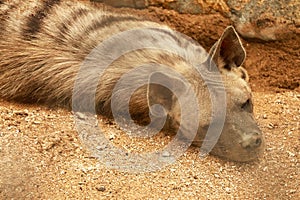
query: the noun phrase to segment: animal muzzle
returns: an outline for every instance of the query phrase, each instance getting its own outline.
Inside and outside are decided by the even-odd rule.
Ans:
[[[261,133],[257,131],[257,132],[248,133],[244,138],[243,136],[241,143],[240,141],[240,145],[243,146],[241,147],[249,151],[255,150],[257,148],[261,147],[263,144],[263,140],[264,140],[262,135]]]

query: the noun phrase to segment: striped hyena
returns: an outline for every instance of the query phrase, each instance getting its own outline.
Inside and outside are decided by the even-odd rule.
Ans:
[[[27,103],[34,102],[50,105],[59,105],[71,108],[74,83],[81,65],[87,56],[93,49],[111,36],[125,31],[142,28],[155,30],[162,35],[161,40],[173,40],[172,46],[182,51],[198,44],[191,42],[183,43],[178,40],[176,34],[166,26],[130,15],[120,14],[97,9],[85,2],[62,0],[30,0],[26,1],[14,0],[0,0],[0,97],[3,99]],[[199,64],[207,64],[205,70],[209,71],[211,61],[216,63],[225,87],[227,100],[225,124],[219,139],[211,153],[236,161],[247,161],[255,159],[262,153],[264,146],[263,136],[253,117],[252,97],[248,82],[247,72],[241,67],[245,57],[245,51],[236,32],[233,27],[228,27],[221,37],[211,49],[209,56],[205,59],[200,59],[206,53],[199,51]],[[111,100],[112,92],[118,80],[125,74],[136,66],[142,65],[147,61],[158,63],[178,72],[189,81],[199,102],[200,118],[198,132],[195,138],[195,144],[200,144],[204,137],[210,123],[212,105],[207,85],[197,71],[190,63],[174,54],[150,49],[142,49],[127,53],[117,58],[105,71],[99,79],[99,84],[96,91],[95,103],[98,114],[111,116]],[[148,84],[135,91],[130,101],[130,113],[134,119],[148,121],[150,115],[155,113],[151,106],[155,104],[163,105],[167,115],[168,122],[165,128],[176,129],[180,125],[181,115],[178,99],[166,88],[157,84]],[[148,78],[150,82],[160,77],[165,78],[171,85],[175,83],[187,87],[180,80],[169,75],[157,73],[153,73]],[[136,74],[132,82],[138,82],[143,74]],[[152,45],[158,45],[158,41],[153,38]],[[89,92],[89,88],[85,88],[84,93]],[[188,101],[185,106],[189,105]]]

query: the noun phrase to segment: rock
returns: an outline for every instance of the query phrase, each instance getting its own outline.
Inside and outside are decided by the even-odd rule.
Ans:
[[[145,8],[148,6],[147,0],[94,0],[92,1],[104,3],[108,5],[110,5],[116,7],[128,7],[140,9]]]
[[[95,187],[97,191],[103,192],[106,191],[106,190],[105,186],[97,186]]]
[[[163,151],[162,154],[163,157],[170,157],[171,156],[169,152],[167,151]]]
[[[229,9],[224,0],[217,1],[213,0],[93,0],[91,1],[99,2],[116,7],[128,7],[141,9],[142,8],[146,8],[149,6],[161,7],[174,10],[180,13],[189,14],[206,14],[219,12],[223,13],[225,12],[229,13]]]
[[[265,41],[269,41],[293,39],[300,36],[300,0],[294,0],[285,1],[281,0],[217,0],[219,1],[211,0],[92,0],[95,1],[105,3],[112,6],[117,7],[146,8],[150,6],[162,7],[167,9],[171,9],[184,14],[206,14],[219,13],[224,16],[231,19],[232,22],[241,36],[252,39],[259,39]]]
[[[178,11],[179,13],[190,14],[206,14],[215,13],[217,12],[222,13],[229,12],[229,9],[225,1],[225,0],[216,1],[214,0],[148,0],[148,4],[152,6],[161,6],[168,9],[172,9]]]
[[[230,9],[230,17],[234,24],[237,30],[243,37],[247,38],[251,38],[260,39],[265,41],[282,40],[295,38],[296,36],[300,34],[300,1],[298,0],[285,1],[275,0],[252,0],[248,1],[232,0],[228,0],[227,2]]]
[[[164,7],[164,8],[171,9],[178,11],[179,13],[183,13],[196,14],[203,13],[203,10],[200,4],[198,4],[196,0],[149,0],[149,4],[153,6],[157,6],[160,5]]]

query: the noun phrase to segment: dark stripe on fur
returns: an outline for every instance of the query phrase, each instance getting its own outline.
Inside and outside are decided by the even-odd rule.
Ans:
[[[7,22],[8,22],[9,16],[9,15],[11,12],[15,12],[14,11],[17,7],[16,5],[10,5],[8,9],[5,10],[0,13],[0,38],[1,36],[3,31],[5,31]],[[5,3],[1,1],[0,5]]]
[[[44,19],[50,12],[54,5],[59,4],[60,2],[60,0],[46,0],[44,1],[43,2],[43,6],[39,9],[37,9],[36,13],[29,16],[28,20],[27,21],[26,26],[23,31],[23,35],[25,38],[26,39],[32,39],[36,37],[34,35],[40,31],[41,27],[41,25]]]
[[[73,26],[73,25],[76,26],[76,24],[77,20],[81,18],[82,16],[86,15],[89,11],[88,9],[80,8],[79,9],[72,11],[69,18],[65,21],[63,22],[59,25],[58,26],[59,32],[59,36],[55,39],[59,42],[60,42],[65,38],[65,34],[68,32],[69,28]]]
[[[111,26],[115,24],[121,23],[125,21],[142,21],[144,20],[131,16],[114,16],[110,15],[112,16],[106,16],[103,18],[93,22],[85,29],[85,31],[81,37],[80,35],[80,38],[85,37],[90,34],[96,31],[105,27]]]
[[[1,33],[4,29],[4,24],[5,22],[8,18],[9,17],[8,14],[11,9],[9,8],[3,11],[1,11],[0,16],[0,31]],[[3,2],[0,3],[3,4]]]
[[[78,41],[81,41],[88,37],[91,34],[97,31],[102,28],[111,26],[115,24],[122,24],[122,22],[129,21],[143,21],[145,20],[141,19],[131,16],[115,16],[111,15],[109,16],[102,16],[104,17],[100,19],[100,17],[97,21],[93,21],[90,25],[89,24],[86,28],[83,33],[79,35],[75,38],[73,38],[74,44],[72,44],[76,47],[80,46],[79,44],[78,46]]]
[[[113,25],[113,24],[122,22],[127,21],[138,21],[138,18],[131,16],[106,16],[106,17],[98,21],[93,22],[90,26],[87,27],[86,32],[87,33],[91,33],[98,30],[100,28],[101,28]]]
[[[1,19],[8,16],[8,13],[12,11],[13,8],[17,8],[16,7],[15,5],[8,5],[10,6],[6,9],[1,11],[0,14],[0,19]],[[0,7],[2,3],[3,4],[5,3],[0,1],[0,5]]]

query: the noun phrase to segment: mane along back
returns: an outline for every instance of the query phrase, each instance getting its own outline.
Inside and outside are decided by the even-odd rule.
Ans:
[[[106,11],[104,7],[98,8],[86,2],[63,0],[32,0],[28,1],[14,0],[0,1],[0,50],[0,98],[22,102],[34,102],[71,107],[73,88],[80,67],[88,54],[103,41],[118,33],[139,28],[150,28],[161,33],[164,39],[172,41],[172,49],[184,49],[192,49],[194,44],[188,42],[182,43],[168,27],[130,15]],[[100,80],[96,96],[96,106],[106,106],[104,113],[109,109],[111,94],[115,84],[121,76],[136,66],[149,62],[158,63],[169,66],[193,79],[195,74],[188,64],[178,57],[162,51],[153,51],[137,50],[121,57],[113,63]],[[146,109],[145,94],[136,99],[136,110],[143,113]],[[157,46],[162,41],[152,40],[150,45]],[[138,82],[139,74],[137,74],[134,81]],[[199,85],[200,81],[196,79],[195,85]],[[85,88],[86,91],[92,91],[92,88]],[[200,56],[203,52],[197,52]],[[141,94],[146,92],[141,90]]]
[[[8,100],[12,100],[24,102],[41,102],[49,104],[70,104],[74,79],[82,62],[92,49],[98,45],[105,39],[116,33],[135,28],[142,27],[159,27],[160,25],[129,15],[107,12],[104,8],[100,9],[96,9],[88,3],[84,3],[75,1],[53,0],[31,0],[27,1],[15,0],[5,0],[0,2],[0,97]]]

